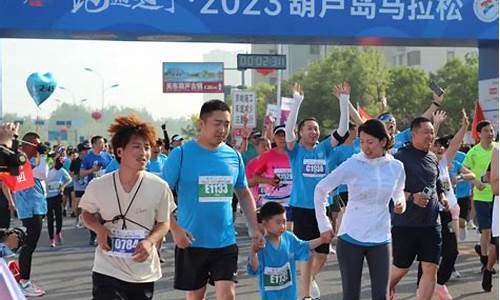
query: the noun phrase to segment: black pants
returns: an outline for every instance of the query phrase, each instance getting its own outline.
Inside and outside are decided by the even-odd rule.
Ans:
[[[21,220],[24,227],[26,227],[26,238],[24,246],[20,250],[19,258],[20,276],[21,279],[29,280],[30,278],[32,259],[32,255],[36,248],[40,235],[42,228],[42,224],[43,216],[38,216],[36,215],[31,218],[23,219]]]
[[[10,226],[10,213],[9,204],[7,203],[7,199],[1,199],[0,197],[0,228],[9,228]],[[5,202],[1,201],[4,200],[5,200]],[[1,194],[1,190],[0,192]]]
[[[342,281],[343,297],[344,300],[355,300],[360,299],[361,281],[363,267],[365,256],[368,264],[371,282],[371,299],[376,300],[384,300],[388,299],[390,271],[391,244],[387,244],[370,247],[359,246],[345,241],[339,238],[337,242],[337,258],[338,258]]]
[[[92,276],[93,286],[92,292],[93,300],[149,300],[153,298],[154,290],[154,282],[142,283],[135,283],[127,282],[105,275],[99,273],[93,272]]]
[[[58,195],[58,196],[47,198],[47,223],[49,239],[54,239],[54,217],[56,224],[56,234],[59,234],[61,232],[63,219],[62,218],[62,195]]]
[[[458,250],[458,245],[455,233],[451,232],[448,225],[452,220],[450,212],[440,212],[440,215],[442,226],[441,232],[442,236],[442,241],[441,258],[437,274],[437,284],[443,285],[447,283],[450,278],[454,268],[455,263],[459,253]],[[419,284],[420,279],[422,275],[422,270],[421,263],[419,263],[417,285]]]

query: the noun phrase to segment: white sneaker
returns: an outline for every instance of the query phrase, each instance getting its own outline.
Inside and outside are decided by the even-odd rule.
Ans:
[[[320,289],[316,281],[314,279],[311,284],[311,298],[316,299],[320,299]]]
[[[336,253],[336,251],[334,247],[330,244],[329,247],[329,253],[335,255]]]
[[[19,284],[21,290],[26,297],[39,297],[44,295],[45,293],[46,292],[42,289],[34,285],[30,280],[27,281],[21,282]]]
[[[454,270],[451,275],[451,278],[456,279],[458,279],[462,277],[462,276],[458,271]]]

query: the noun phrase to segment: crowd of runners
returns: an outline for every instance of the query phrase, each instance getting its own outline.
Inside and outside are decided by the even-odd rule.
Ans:
[[[21,147],[32,167],[35,186],[13,193],[1,182],[0,205],[0,245],[0,256],[8,257],[18,251],[19,274],[17,278],[20,290],[26,296],[42,296],[47,292],[31,280],[32,255],[39,243],[47,243],[51,248],[63,244],[63,216],[73,217],[75,227],[85,227],[89,233],[88,243],[96,247],[92,275],[91,299],[153,299],[154,283],[162,277],[160,247],[169,231],[175,243],[174,289],[186,291],[186,300],[204,300],[208,283],[214,285],[217,299],[236,299],[238,248],[234,223],[237,209],[244,213],[251,244],[247,273],[256,276],[256,284],[262,299],[321,299],[321,288],[315,280],[331,254],[336,255],[340,269],[343,299],[350,300],[360,299],[363,264],[365,258],[369,267],[372,299],[397,299],[398,284],[416,260],[420,263],[415,293],[417,299],[452,299],[446,284],[451,276],[461,276],[454,268],[458,254],[458,242],[467,239],[467,231],[479,229],[481,238],[475,248],[481,265],[483,290],[490,291],[498,253],[498,152],[495,132],[491,121],[483,120],[471,129],[467,111],[451,121],[441,109],[445,96],[434,94],[426,111],[416,113],[409,128],[398,130],[395,117],[389,112],[383,112],[373,119],[363,121],[350,102],[350,85],[343,83],[334,87],[332,98],[339,106],[339,124],[325,138],[314,115],[297,121],[301,105],[307,98],[299,84],[293,86],[293,104],[286,124],[269,123],[261,131],[243,127],[241,141],[231,144],[231,110],[224,101],[210,100],[202,105],[199,116],[199,136],[186,142],[180,135],[169,136],[163,125],[163,138],[157,138],[155,128],[134,115],[117,117],[103,136],[94,136],[74,147],[57,145],[46,148],[37,133],[30,132],[21,137]],[[10,229],[12,214],[20,220],[25,230],[21,248],[17,247],[16,232]],[[0,137],[6,146],[18,128],[8,122],[1,127]],[[450,136],[439,135],[443,122],[461,122],[458,131]],[[476,145],[464,145],[464,137],[469,130],[478,132],[480,140]],[[39,240],[43,226],[47,226],[49,241]]]

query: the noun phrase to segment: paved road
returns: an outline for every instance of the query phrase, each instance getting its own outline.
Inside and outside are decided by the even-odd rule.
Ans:
[[[47,236],[45,228],[40,241],[39,248],[34,256],[32,279],[47,290],[47,294],[42,298],[48,300],[71,300],[90,299],[91,289],[91,270],[93,262],[94,247],[87,246],[88,234],[84,229],[77,229],[72,226],[73,219],[66,218],[64,229],[65,245],[54,249],[48,247]],[[494,290],[490,293],[483,293],[480,284],[479,261],[472,248],[478,235],[470,231],[469,240],[460,244],[460,255],[457,262],[456,269],[462,274],[462,278],[450,281],[448,286],[454,299],[466,299],[475,300],[498,299],[498,276],[494,277]],[[242,224],[238,224],[240,254],[239,265],[240,275],[237,287],[237,299],[258,299],[256,279],[246,275],[246,259],[249,249],[249,239],[243,235],[246,230]],[[341,281],[338,266],[335,255],[330,255],[324,270],[317,278],[322,292],[322,299],[341,299]],[[172,245],[169,241],[163,251],[163,256],[168,260],[163,266],[164,277],[155,286],[155,299],[183,299],[183,293],[173,290],[173,254]],[[398,285],[398,299],[415,299],[416,263],[413,268],[407,277]],[[362,288],[362,299],[370,299],[370,291],[368,271],[365,263]],[[208,299],[215,299],[213,288],[209,288]]]

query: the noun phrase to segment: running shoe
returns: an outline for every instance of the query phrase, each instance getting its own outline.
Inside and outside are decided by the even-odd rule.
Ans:
[[[55,235],[55,240],[58,245],[62,245],[63,243],[63,239],[62,232],[59,233]]]
[[[21,281],[19,284],[21,290],[26,297],[39,297],[44,295],[45,293],[46,292],[42,289],[34,285],[30,280],[27,281]]]
[[[440,300],[451,300],[453,299],[446,286],[447,285],[443,285],[437,284],[435,288],[434,293],[439,299]]]
[[[481,283],[483,290],[487,292],[491,292],[492,286],[492,273],[490,270],[486,269],[484,269]]]
[[[311,297],[314,299],[320,299],[321,294],[320,293],[320,289],[316,281],[313,278],[313,281],[311,283]]]
[[[458,271],[454,269],[451,275],[452,278],[454,279],[458,279],[462,277],[462,276]]]
[[[49,246],[53,248],[56,247],[56,244],[54,239],[50,239],[49,242]]]

